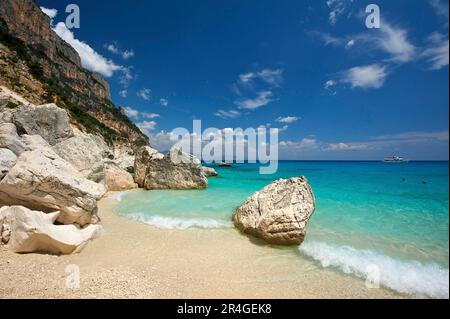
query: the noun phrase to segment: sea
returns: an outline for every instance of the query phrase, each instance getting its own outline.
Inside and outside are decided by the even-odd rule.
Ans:
[[[160,190],[154,191],[136,190],[115,195],[119,202],[115,208],[116,212],[122,216],[164,229],[180,229],[201,228],[205,229],[232,228],[232,217],[235,211],[251,194],[278,179],[302,176],[306,176],[312,187],[316,200],[316,210],[308,224],[306,239],[297,249],[298,258],[307,258],[324,268],[332,268],[343,273],[371,280],[380,285],[401,293],[419,297],[438,298],[449,298],[449,162],[425,162],[387,163],[371,161],[280,161],[277,173],[270,175],[260,175],[258,164],[234,164],[229,168],[213,166],[220,175],[209,179],[209,187],[205,190]]]

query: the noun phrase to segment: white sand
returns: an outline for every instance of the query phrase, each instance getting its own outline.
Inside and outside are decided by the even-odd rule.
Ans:
[[[92,242],[80,254],[65,256],[55,256],[32,254],[20,255],[9,252],[4,247],[0,247],[0,297],[5,298],[204,298],[399,298],[405,297],[387,289],[367,289],[363,280],[327,269],[324,269],[295,252],[295,248],[280,249],[262,245],[232,229],[224,230],[162,230],[120,217],[113,212],[112,207],[116,202],[110,198],[104,198],[99,204],[99,213],[106,233],[100,238]],[[66,267],[72,264],[79,266],[81,283],[79,289],[66,289],[66,280],[69,274],[65,272]]]

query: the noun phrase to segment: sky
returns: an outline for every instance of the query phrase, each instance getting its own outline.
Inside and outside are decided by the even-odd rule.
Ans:
[[[393,1],[327,0],[264,0],[191,1],[173,0],[157,1],[121,0],[109,1],[37,0],[43,11],[52,18],[52,29],[80,53],[83,67],[101,74],[110,82],[113,101],[150,137],[151,144],[161,150],[168,149],[171,129],[184,127],[192,131],[192,120],[201,120],[203,128],[256,128],[260,126],[279,128],[279,153],[281,159],[360,160],[378,160],[386,156],[397,155],[413,160],[448,160],[449,130],[449,71],[448,0],[397,0]],[[70,2],[80,7],[80,28],[69,29],[64,23],[68,15],[65,9]],[[380,12],[380,28],[366,28],[366,6],[371,3],[378,5]]]

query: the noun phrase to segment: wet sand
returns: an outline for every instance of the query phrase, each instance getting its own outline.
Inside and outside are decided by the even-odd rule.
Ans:
[[[116,201],[108,196],[99,202],[99,212],[105,231],[102,237],[90,243],[81,253],[67,256],[57,256],[33,254],[17,255],[0,246],[0,298],[401,298],[406,297],[387,289],[368,289],[363,280],[328,269],[323,269],[316,263],[300,255],[295,248],[281,248],[268,246],[242,235],[234,229],[212,230],[191,229],[187,230],[163,230],[118,216],[112,211]],[[80,288],[66,288],[66,281],[77,276],[72,270],[78,268],[80,272]]]

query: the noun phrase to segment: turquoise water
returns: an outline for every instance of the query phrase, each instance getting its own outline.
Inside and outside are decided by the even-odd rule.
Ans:
[[[365,278],[378,273],[380,284],[401,292],[434,297],[448,297],[449,283],[449,179],[448,162],[414,162],[399,164],[388,164],[380,162],[286,162],[279,162],[278,174],[271,175],[260,175],[258,166],[254,164],[236,164],[231,168],[217,168],[220,177],[210,179],[208,190],[178,191],[135,191],[123,194],[116,210],[121,215],[162,228],[172,229],[232,227],[231,218],[235,209],[251,194],[277,179],[303,175],[307,177],[315,193],[317,208],[308,226],[307,240],[298,249],[299,256],[313,259],[324,267],[330,267]]]

